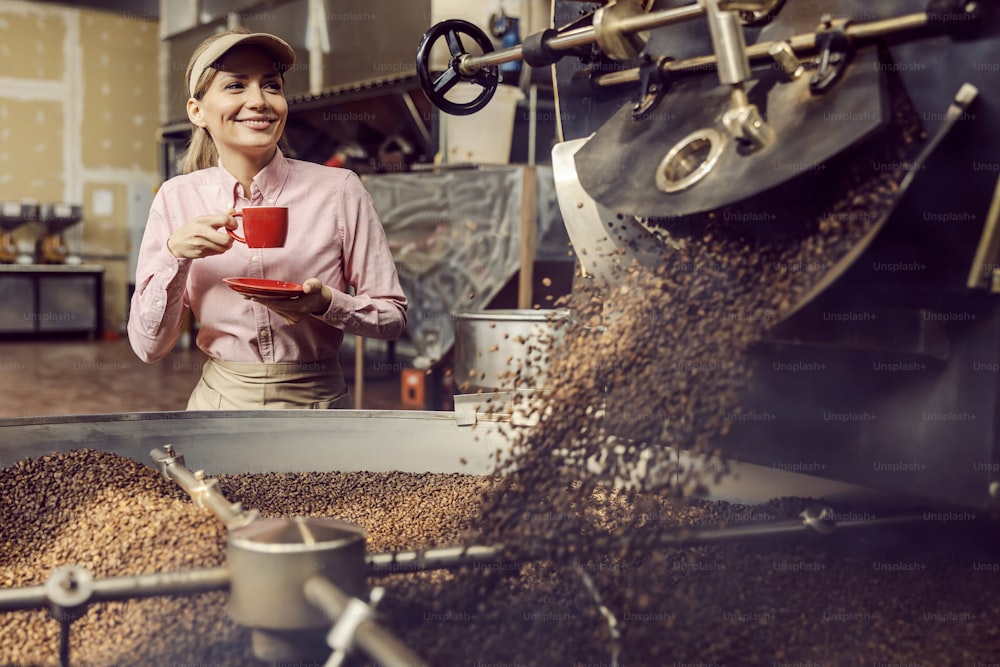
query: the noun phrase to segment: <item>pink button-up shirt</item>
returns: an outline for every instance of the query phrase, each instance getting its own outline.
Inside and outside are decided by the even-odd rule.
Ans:
[[[370,196],[354,172],[286,158],[278,151],[272,161],[254,177],[250,200],[245,199],[242,186],[221,165],[167,180],[154,198],[138,257],[136,283],[127,330],[133,350],[143,361],[156,361],[173,349],[182,331],[185,311],[190,308],[200,325],[196,345],[210,357],[227,361],[269,363],[311,362],[336,357],[345,331],[367,337],[396,339],[405,331],[407,301],[400,286],[387,241]],[[167,241],[176,229],[199,216],[220,213],[250,205],[289,207],[289,230],[284,248],[251,249],[239,242],[220,255],[191,260],[177,258],[167,249]],[[222,282],[226,277],[253,277],[297,282],[316,277],[335,291],[328,311],[291,325],[265,306],[246,299]]]

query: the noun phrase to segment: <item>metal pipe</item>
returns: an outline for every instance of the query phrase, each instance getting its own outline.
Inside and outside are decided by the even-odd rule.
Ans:
[[[201,470],[193,473],[185,467],[183,455],[177,454],[169,443],[161,449],[155,449],[150,452],[150,456],[164,477],[177,483],[192,499],[196,505],[210,511],[230,529],[248,524],[258,517],[258,513],[254,510],[244,512],[240,503],[231,503],[219,492],[217,480],[204,478],[204,474]]]
[[[737,108],[749,106],[749,98],[746,90],[742,87],[736,86],[731,91],[731,102],[732,106]]]
[[[705,10],[699,3],[688,6],[621,19],[617,24],[621,34],[632,34],[695,19],[704,15]],[[523,55],[522,47],[520,45],[480,55],[464,55],[458,69],[465,76],[469,76],[481,69],[521,59]],[[571,30],[553,37],[544,43],[552,51],[563,51],[595,43],[598,37],[596,29],[588,26]]]
[[[426,667],[426,663],[393,635],[370,618],[347,619],[353,623],[353,635],[349,638],[378,664],[388,667]],[[323,611],[325,615],[336,623],[349,609],[353,599],[324,577],[315,576],[307,580],[303,588],[304,595],[311,603]]]
[[[973,289],[992,287],[991,278],[997,274],[997,266],[1000,261],[1000,179],[998,179],[975,255],[967,280],[967,287]]]
[[[582,27],[570,30],[550,38],[547,43],[550,49],[557,51],[570,50],[578,47],[590,45],[596,41],[597,34],[593,27]]]
[[[230,571],[226,566],[185,572],[151,574],[125,577],[112,577],[94,581],[94,593],[90,601],[95,602],[117,601],[160,596],[189,595],[224,590],[228,590],[230,583]]]
[[[465,566],[474,566],[493,565],[511,562],[501,545],[491,546],[466,546],[444,547],[415,551],[390,552],[367,555],[365,560],[369,575],[386,574],[442,569],[455,569]]]
[[[461,57],[458,69],[463,76],[471,76],[481,69],[523,59],[523,52],[521,44],[516,46],[480,55],[473,55],[467,54]]]
[[[807,526],[802,520],[786,520],[781,521],[716,528],[704,529],[694,529],[675,531],[661,535],[656,541],[658,545],[674,547],[684,547],[743,541],[749,539],[775,537],[805,532]]]
[[[228,568],[222,567],[187,572],[169,573],[107,578],[93,581],[94,591],[86,603],[127,600],[166,595],[187,595],[229,589],[230,575]],[[49,606],[44,584],[22,588],[0,589],[0,612],[44,608]]]
[[[685,547],[798,534],[814,531],[823,533],[841,530],[887,526],[922,521],[922,514],[905,514],[840,521],[829,520],[819,509],[814,509],[812,514],[789,520],[700,529],[684,529],[661,534],[656,541],[664,547]],[[444,547],[419,551],[390,552],[366,555],[368,576],[439,569],[454,569],[467,566],[496,569],[508,566],[511,571],[516,571],[523,562],[540,559],[537,554],[518,552],[515,560],[503,545],[492,546]]]
[[[898,32],[926,27],[930,21],[930,15],[926,13],[915,13],[898,17],[876,21],[849,25],[846,31],[849,37],[856,39],[869,39],[884,36]]]
[[[657,541],[660,545],[670,547],[684,547],[743,541],[750,539],[772,538],[812,532],[827,534],[836,531],[864,528],[872,528],[912,523],[923,521],[923,516],[922,514],[905,514],[838,521],[812,517],[754,524],[747,524],[718,528],[683,530],[661,535]]]
[[[925,13],[917,13],[869,23],[848,25],[845,31],[849,38],[861,40],[876,38],[925,27],[929,24],[929,15]],[[660,70],[665,74],[706,70],[718,66],[715,54],[664,62]],[[604,74],[594,78],[594,83],[601,87],[606,87],[634,83],[640,81],[640,68],[633,68],[626,70]],[[801,55],[816,49],[816,33],[804,33],[784,40],[796,55]],[[772,58],[769,51],[783,42],[778,40],[772,40],[751,45],[746,48],[747,57],[752,61]]]
[[[537,135],[538,113],[538,88],[537,84],[531,84],[529,91],[529,123],[527,148],[528,156],[528,165],[532,167],[536,166],[536,147]]]
[[[43,608],[47,606],[47,599],[45,593],[45,587],[42,585],[36,585],[27,587],[7,589],[0,589],[0,612]]]
[[[701,3],[620,19],[616,25],[623,34],[630,34],[663,27],[700,18],[706,14],[705,7]],[[925,27],[930,21],[928,13],[922,12],[873,22],[849,25],[846,32],[851,39],[869,39],[903,31]],[[462,57],[459,68],[462,75],[470,76],[481,69],[523,59],[522,45],[512,47],[480,55],[467,54]],[[597,31],[589,26],[574,29],[555,36],[546,41],[548,48],[554,51],[565,51],[597,42]],[[715,55],[670,62],[664,65],[664,71],[687,71],[716,66],[717,59]],[[598,85],[607,86],[639,81],[639,69],[606,74],[595,80]],[[795,52],[815,48],[815,33],[793,36],[787,41]],[[769,49],[779,42],[769,41],[746,47],[745,52],[750,59],[767,57]]]
[[[708,14],[708,21],[713,48],[717,58],[717,70],[720,83],[727,85],[734,85],[742,83],[750,77],[750,65],[746,50],[746,46],[743,28],[738,15],[734,12],[725,12],[718,9],[719,0],[707,0]]]
[[[618,21],[618,26],[621,31],[627,33],[635,33],[693,20],[702,17],[705,13],[705,7],[700,2],[695,4],[648,14],[622,18]]]
[[[59,657],[59,667],[71,667],[70,656],[71,652],[70,639],[70,634],[72,621],[68,619],[62,619],[60,622],[60,627],[58,651]]]
[[[433,147],[433,138],[430,131],[424,122],[420,111],[417,107],[413,99],[413,93],[409,91],[405,91],[400,96],[401,101],[402,100],[411,121],[410,125],[420,136],[424,148],[429,152]],[[360,373],[356,367],[357,378],[361,379],[363,375],[363,367]],[[360,406],[356,409],[361,409]]]

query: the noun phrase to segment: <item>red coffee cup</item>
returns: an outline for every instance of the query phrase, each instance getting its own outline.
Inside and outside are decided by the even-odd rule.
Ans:
[[[234,213],[233,217],[242,217],[244,238],[227,229],[227,233],[234,239],[245,244],[251,248],[270,248],[283,247],[287,236],[288,220],[288,207],[244,207],[242,211]]]

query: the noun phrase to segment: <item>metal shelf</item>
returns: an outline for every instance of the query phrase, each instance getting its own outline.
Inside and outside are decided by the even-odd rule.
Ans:
[[[0,314],[0,335],[29,335],[82,333],[93,339],[102,338],[104,329],[104,267],[95,265],[12,265],[0,265],[0,298],[6,306]]]

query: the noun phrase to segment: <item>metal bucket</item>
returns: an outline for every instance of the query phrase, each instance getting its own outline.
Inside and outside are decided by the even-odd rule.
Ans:
[[[329,631],[331,619],[306,598],[306,585],[313,577],[325,577],[347,595],[363,600],[367,598],[365,532],[360,526],[336,519],[316,517],[280,517],[260,519],[231,531],[228,540],[226,562],[231,574],[228,607],[229,616],[239,624],[252,629],[252,643],[255,656],[262,660],[283,662],[287,661],[320,660],[330,652],[325,639]]]
[[[553,345],[562,337],[565,322],[570,316],[570,310],[499,309],[495,310],[458,312],[453,313],[455,334],[455,379],[462,392],[510,390],[515,389],[542,389],[552,379],[548,374],[549,355]]]

